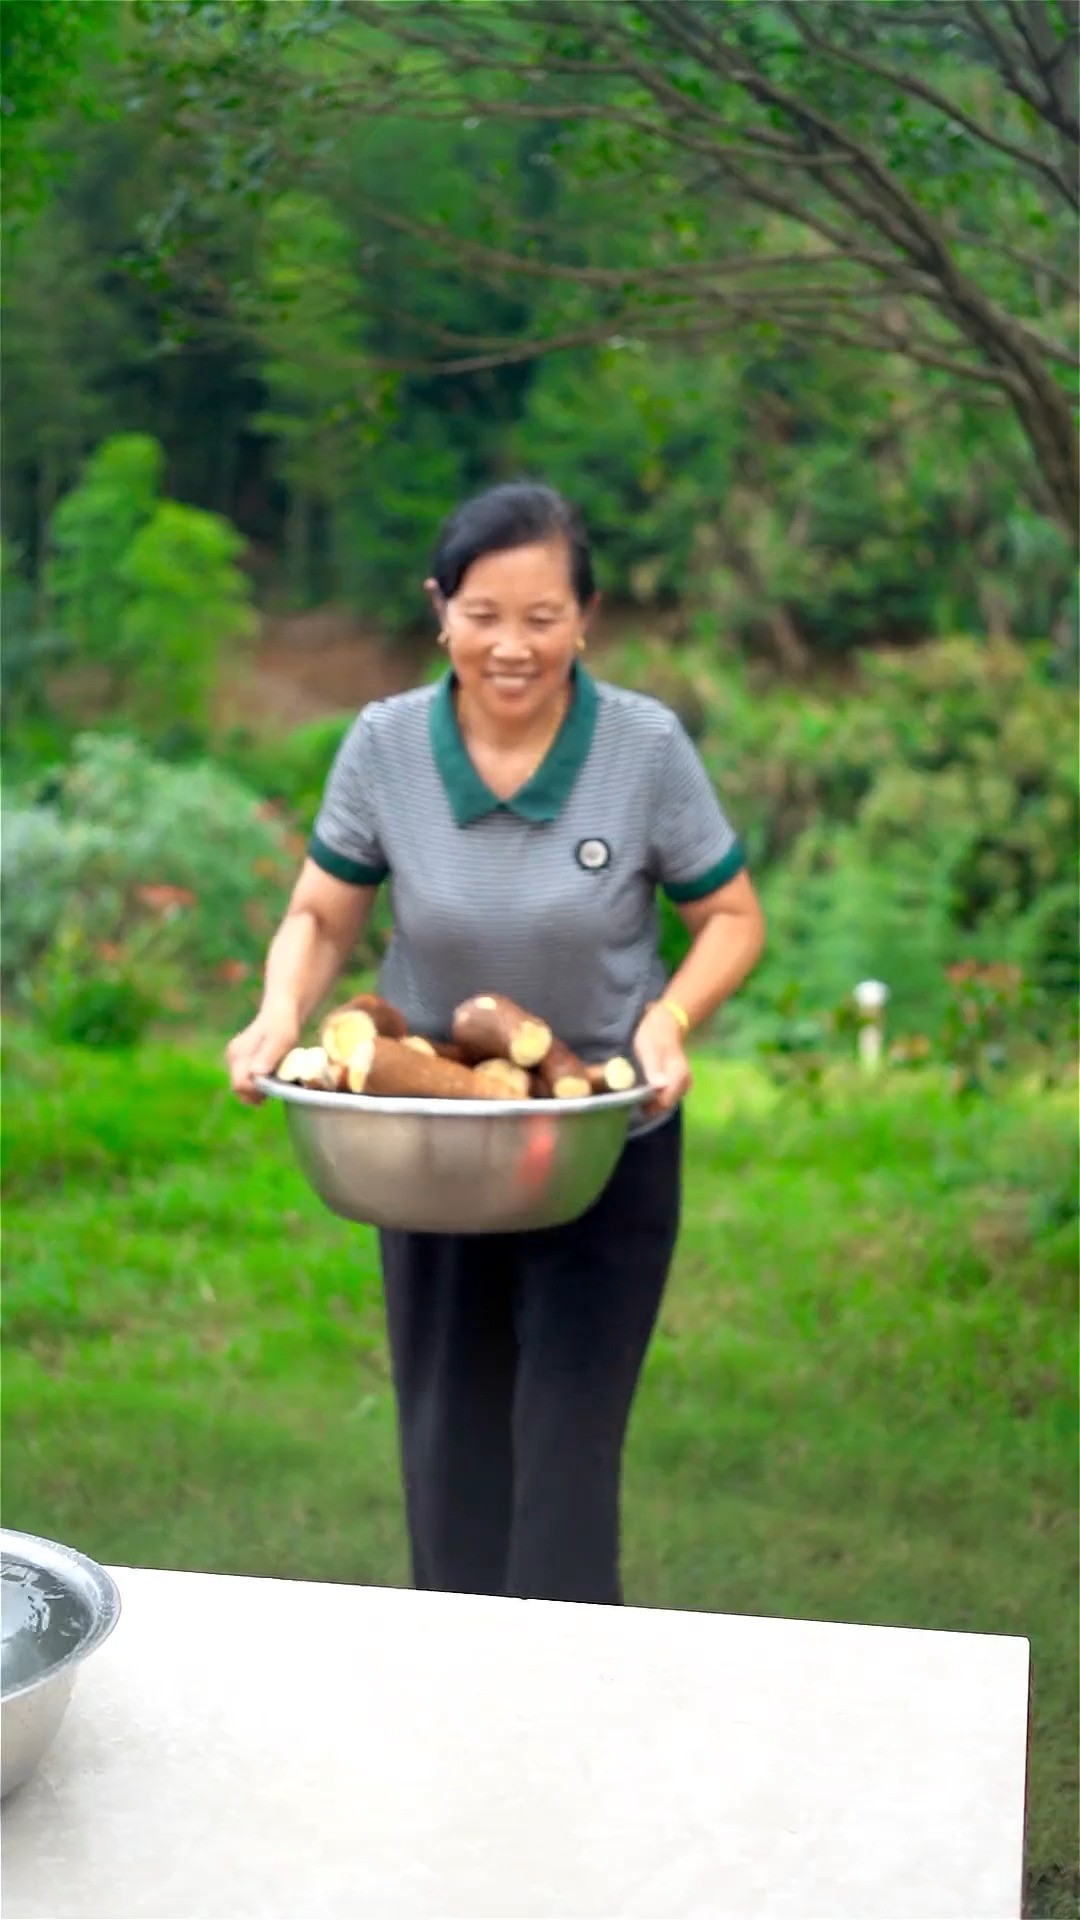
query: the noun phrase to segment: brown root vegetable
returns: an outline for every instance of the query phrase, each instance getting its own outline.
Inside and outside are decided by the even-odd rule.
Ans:
[[[503,1086],[505,1099],[522,1100],[531,1097],[531,1077],[527,1070],[505,1059],[496,1058],[478,1063],[475,1069],[476,1073]]]
[[[505,1095],[501,1085],[463,1065],[407,1047],[404,1043],[375,1036],[361,1043],[349,1063],[347,1077],[349,1089],[354,1093],[382,1097],[449,1099],[504,1099]]]
[[[552,1046],[553,1037],[549,1026],[502,995],[481,994],[466,1001],[456,1010],[453,1020],[453,1038],[468,1061],[477,1062],[497,1057],[527,1069],[538,1066]]]
[[[628,1091],[637,1085],[638,1075],[633,1063],[623,1056],[617,1056],[601,1064],[586,1067],[586,1076],[593,1094]]]
[[[431,1042],[433,1050],[437,1057],[453,1061],[459,1064],[468,1064],[463,1049],[453,1041],[443,1041],[435,1040]]]
[[[374,1023],[369,1013],[361,1009],[339,1008],[327,1016],[320,1031],[320,1043],[331,1064],[342,1068],[347,1067],[359,1047],[376,1037]]]
[[[462,1049],[452,1042],[445,1042],[418,1035],[407,1035],[402,1043],[416,1051],[460,1064],[469,1064],[465,1059]]]
[[[400,1011],[381,996],[369,993],[361,993],[353,996],[338,1012],[357,1011],[366,1013],[371,1019],[374,1031],[377,1036],[400,1040],[408,1035],[408,1022]]]
[[[584,1063],[562,1041],[554,1040],[547,1054],[537,1066],[537,1075],[549,1096],[558,1099],[587,1098],[592,1090]]]

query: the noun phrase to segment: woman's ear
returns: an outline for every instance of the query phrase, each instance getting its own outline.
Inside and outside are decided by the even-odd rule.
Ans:
[[[602,596],[600,591],[596,590],[583,611],[582,620],[582,630],[583,634],[587,632],[595,619],[600,607]]]

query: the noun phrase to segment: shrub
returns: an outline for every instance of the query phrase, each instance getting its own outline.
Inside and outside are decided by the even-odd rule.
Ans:
[[[194,985],[235,977],[236,967],[258,967],[302,855],[302,842],[258,798],[227,773],[208,764],[168,766],[125,737],[84,734],[77,739],[71,763],[19,795],[7,809],[0,859],[4,922],[3,970],[8,982],[23,980],[57,946],[72,916],[102,940],[112,940],[133,903],[166,911],[170,888],[191,895],[183,920],[182,955]]]
[[[48,1037],[58,1043],[117,1049],[135,1046],[153,1023],[167,1013],[186,1010],[179,991],[180,976],[168,937],[171,929],[152,923],[128,930],[126,937],[102,940],[98,924],[91,930],[87,923],[87,911],[92,908],[96,920],[100,902],[65,912],[50,946],[22,984],[21,999]]]
[[[308,833],[313,825],[333,759],[354,718],[351,713],[305,724],[286,734],[263,739],[235,728],[218,747],[217,758],[251,789],[288,810],[300,832]]]

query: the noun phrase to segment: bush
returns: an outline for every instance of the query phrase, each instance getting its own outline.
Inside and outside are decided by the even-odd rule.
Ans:
[[[98,927],[91,931],[77,911],[63,914],[56,936],[30,975],[23,981],[21,998],[41,1029],[56,1043],[115,1049],[131,1048],[143,1038],[150,1025],[168,1012],[180,1010],[177,971],[160,951],[160,936],[170,931],[151,924],[130,932],[126,939],[102,940]]]
[[[17,796],[7,809],[0,861],[5,936],[2,967],[8,984],[21,982],[52,953],[54,959],[74,918],[89,938],[108,943],[127,937],[133,917],[183,912],[177,945],[193,986],[237,979],[237,968],[255,971],[285,903],[304,843],[253,794],[226,772],[207,764],[171,766],[156,759],[126,737],[84,734],[76,740],[72,762]]]
[[[1070,868],[1078,827],[1073,728],[1068,704],[1043,673],[1040,657],[1013,646],[954,639],[899,658],[867,657],[858,693],[833,702],[785,691],[753,700],[744,682],[733,680],[726,725],[714,715],[702,745],[709,768],[748,842],[762,884],[771,924],[766,964],[748,988],[746,1006],[796,977],[815,1004],[832,1005],[862,977],[879,976],[891,985],[893,1020],[936,1019],[945,1009],[945,967],[966,958],[1020,964],[1033,987],[1064,1002],[1077,986],[1076,895]]]
[[[287,809],[300,832],[308,833],[313,826],[329,771],[338,749],[355,716],[349,714],[308,723],[283,736],[262,739],[237,728],[230,733],[217,750],[217,759],[255,792]]]

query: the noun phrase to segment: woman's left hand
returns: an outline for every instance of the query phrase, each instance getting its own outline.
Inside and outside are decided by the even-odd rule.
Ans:
[[[681,1027],[675,1015],[661,1004],[649,1007],[638,1028],[634,1040],[634,1050],[646,1081],[654,1090],[654,1098],[645,1110],[649,1115],[657,1115],[670,1111],[682,1100],[690,1088],[692,1079]]]

